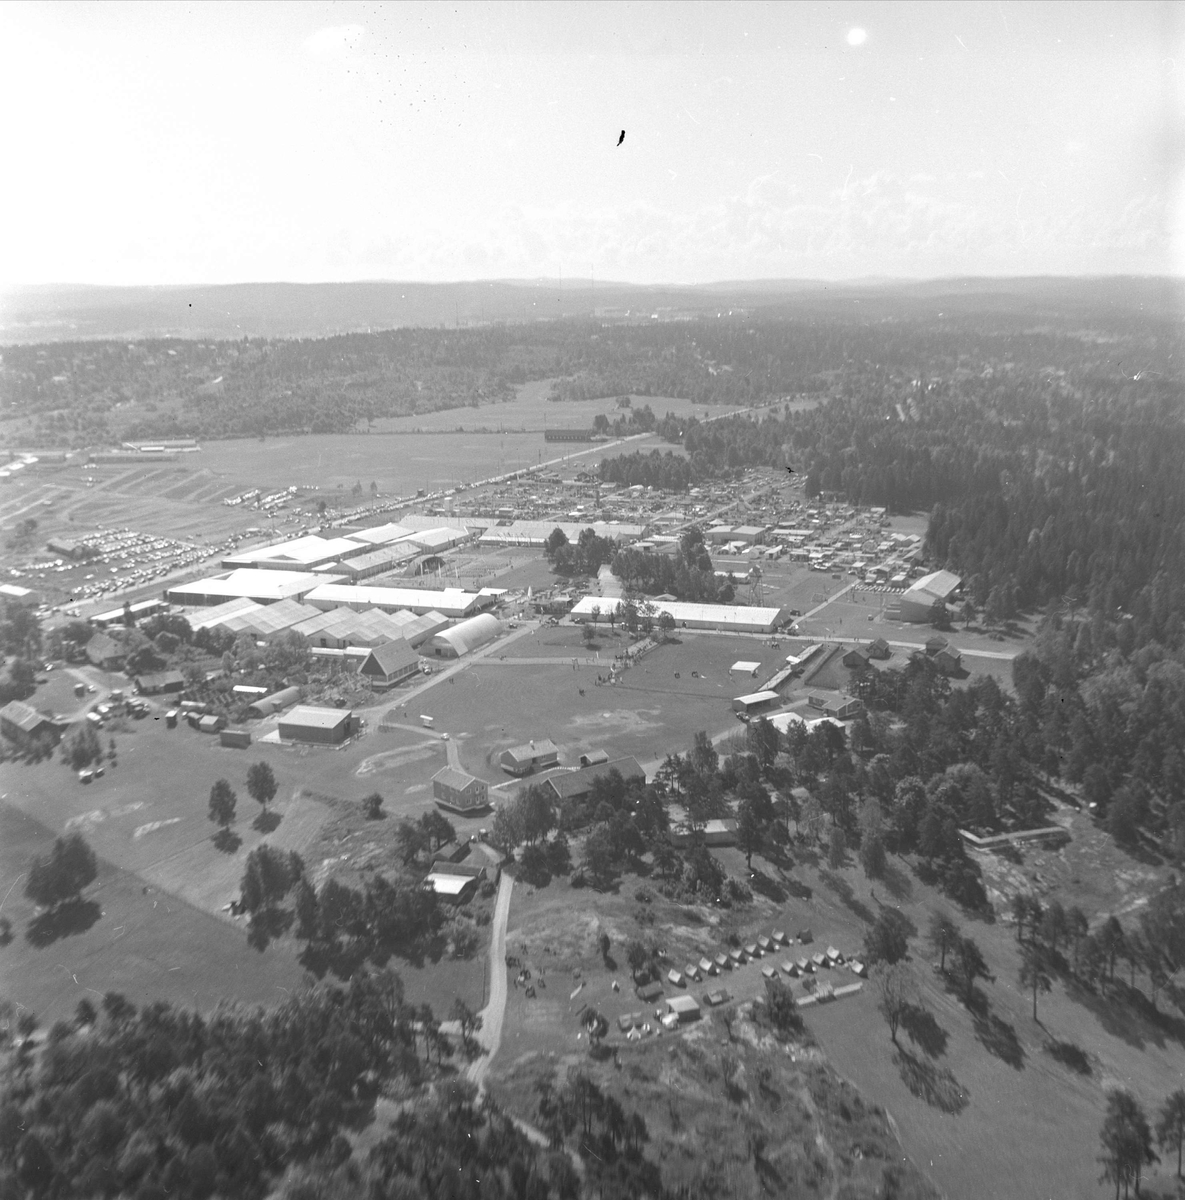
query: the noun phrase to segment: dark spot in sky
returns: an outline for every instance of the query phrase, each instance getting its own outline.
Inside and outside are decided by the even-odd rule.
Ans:
[[[624,142],[625,136],[625,130],[622,130],[618,139],[617,146],[619,146]]]

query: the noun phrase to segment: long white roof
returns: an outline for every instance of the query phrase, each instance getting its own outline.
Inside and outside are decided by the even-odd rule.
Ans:
[[[323,608],[342,606],[357,607],[377,607],[389,610],[406,609],[419,614],[434,610],[448,617],[468,616],[481,599],[478,594],[456,589],[433,590],[412,588],[371,587],[351,584],[327,583],[312,589],[305,598],[309,604]]]
[[[723,625],[771,625],[777,622],[782,612],[779,608],[651,600],[649,602],[657,613],[667,612],[677,621],[695,621]],[[570,615],[588,617],[594,607],[598,607],[603,617],[623,604],[625,600],[595,596],[585,596],[573,608]]]

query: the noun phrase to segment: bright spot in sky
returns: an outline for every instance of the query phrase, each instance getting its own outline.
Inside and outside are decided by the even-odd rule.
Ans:
[[[854,47],[863,45],[867,39],[867,33],[863,28],[855,27],[850,29],[847,35],[847,41],[849,45]]]

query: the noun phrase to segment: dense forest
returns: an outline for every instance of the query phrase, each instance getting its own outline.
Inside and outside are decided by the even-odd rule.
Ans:
[[[1125,315],[1104,311],[1035,325],[1021,317],[990,310],[923,319],[907,306],[882,305],[879,320],[867,320],[872,310],[773,311],[652,323],[612,323],[583,318],[459,329],[421,328],[298,339],[79,341],[5,347],[0,364],[0,431],[40,446],[82,446],[114,440],[363,431],[377,419],[507,400],[519,383],[551,378],[553,399],[674,396],[706,404],[746,404],[799,395],[838,398],[884,408],[918,397],[947,405],[956,380],[961,401],[977,392],[1007,426],[1007,409],[1055,382],[1072,388],[1112,385],[1117,360],[1137,359],[1148,381],[1171,368],[1171,326],[1157,316],[1136,327]],[[936,500],[914,476],[926,471],[904,460],[890,480],[865,479],[866,486],[901,489],[893,503],[925,507]],[[817,446],[819,469],[843,473],[848,439]]]

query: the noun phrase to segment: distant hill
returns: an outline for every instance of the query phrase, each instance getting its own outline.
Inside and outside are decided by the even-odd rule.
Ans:
[[[405,327],[434,327],[596,316],[609,319],[714,315],[736,309],[760,310],[768,315],[846,314],[858,320],[975,315],[1080,321],[1173,317],[1185,312],[1185,282],[1176,279],[1119,276],[1103,278],[968,278],[921,281],[871,280],[837,283],[807,280],[728,281],[696,286],[638,286],[613,282],[495,281],[436,284],[378,281],[303,284],[283,283],[150,287],[47,285],[0,289],[0,344],[173,336],[186,338],[307,337]]]

